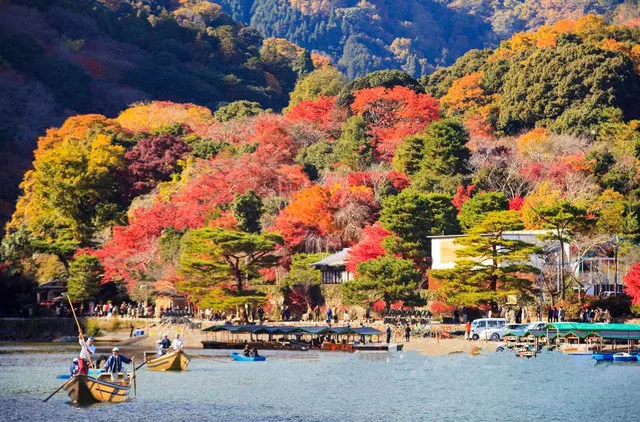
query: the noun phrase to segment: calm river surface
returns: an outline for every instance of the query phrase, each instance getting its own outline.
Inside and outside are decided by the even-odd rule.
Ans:
[[[519,359],[509,353],[496,353],[475,357],[460,354],[441,357],[425,357],[412,352],[398,353],[382,359],[375,359],[355,354],[308,352],[263,352],[268,361],[252,363],[233,362],[226,351],[192,350],[194,356],[186,373],[164,373],[139,370],[137,383],[138,395],[128,403],[77,408],[69,404],[68,396],[62,391],[45,404],[41,401],[63,383],[54,376],[65,373],[78,348],[72,345],[10,344],[0,344],[0,420],[51,421],[193,421],[202,420],[225,421],[414,421],[614,421],[640,421],[640,364],[593,364],[590,359],[568,357],[556,352],[546,352],[533,359]]]

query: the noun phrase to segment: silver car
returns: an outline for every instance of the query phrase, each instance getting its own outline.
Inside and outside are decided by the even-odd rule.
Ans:
[[[497,328],[492,328],[485,330],[482,334],[482,338],[486,340],[496,341],[500,341],[507,332],[516,331],[523,328],[527,326],[527,324],[519,324],[511,323]]]

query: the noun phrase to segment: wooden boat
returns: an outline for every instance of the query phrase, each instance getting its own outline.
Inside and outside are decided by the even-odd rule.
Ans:
[[[190,361],[190,357],[182,350],[169,352],[162,356],[156,357],[154,352],[145,352],[144,355],[147,369],[157,371],[181,371],[186,369]]]
[[[615,353],[613,356],[613,361],[616,362],[627,362],[636,361],[638,360],[638,356],[636,355],[624,352],[618,352],[620,353]]]
[[[88,405],[96,403],[117,403],[125,401],[129,396],[132,380],[130,376],[120,373],[117,382],[112,382],[111,374],[102,374],[96,378],[85,375],[76,375],[67,382],[64,388],[73,402],[80,405]]]
[[[232,352],[232,357],[234,361],[247,361],[245,362],[254,361],[265,361],[267,357],[261,356],[249,357],[245,356],[240,353]]]
[[[370,343],[362,344],[364,343],[353,344],[353,348],[358,351],[382,351],[389,352],[402,351],[403,347],[403,344],[393,343]]]

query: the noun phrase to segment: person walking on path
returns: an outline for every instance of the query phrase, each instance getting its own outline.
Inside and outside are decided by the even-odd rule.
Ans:
[[[330,307],[327,307],[326,311],[327,323],[330,325],[332,321],[332,311]]]
[[[406,342],[410,342],[411,328],[409,324],[407,324],[405,328],[405,340]]]
[[[387,324],[386,327],[386,343],[389,344],[391,340],[391,328],[390,324]]]
[[[564,322],[565,318],[565,311],[562,306],[561,308],[560,306],[559,312],[558,310],[559,322]]]
[[[468,320],[465,325],[465,340],[470,340],[471,338],[471,321]]]

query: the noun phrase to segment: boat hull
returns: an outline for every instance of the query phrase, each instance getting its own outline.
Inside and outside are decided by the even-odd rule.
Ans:
[[[637,355],[632,355],[625,353],[623,354],[614,354],[613,357],[613,361],[616,362],[628,362],[637,361],[638,359]]]
[[[130,380],[114,383],[84,375],[76,375],[68,381],[64,388],[72,401],[79,405],[89,405],[97,403],[119,403],[127,400],[130,392]]]
[[[360,351],[386,351],[390,352],[397,351],[402,351],[403,347],[403,344],[393,343],[369,343],[365,344],[357,344],[353,346],[355,350]]]
[[[264,356],[248,357],[241,355],[243,354],[236,353],[232,353],[232,357],[234,361],[252,362],[261,361],[265,361],[266,359]]]
[[[613,361],[613,353],[595,353],[597,354],[593,354],[592,359],[596,360],[597,361]]]
[[[182,371],[186,369],[190,361],[190,358],[184,351],[180,350],[178,351],[171,352],[156,358],[151,358],[147,360],[146,366],[148,370],[157,371]]]

